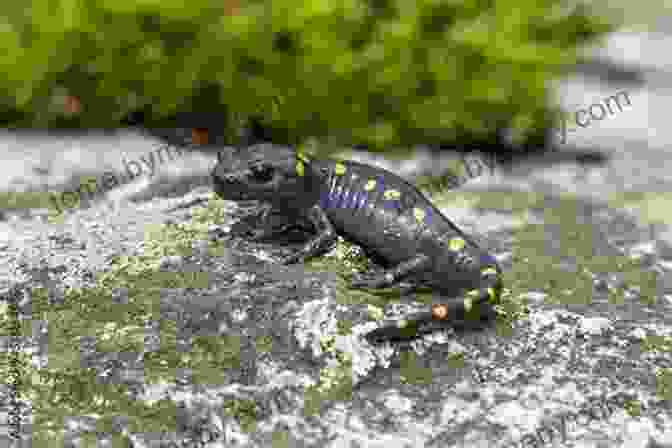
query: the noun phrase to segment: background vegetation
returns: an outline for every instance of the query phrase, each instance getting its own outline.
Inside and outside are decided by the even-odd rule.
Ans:
[[[517,142],[543,138],[557,115],[549,100],[549,81],[566,73],[578,59],[580,47],[614,28],[598,9],[584,3],[562,0],[416,0],[285,0],[281,2],[217,0],[34,0],[28,3],[11,3],[3,7],[0,62],[0,119],[6,127],[115,127],[138,117],[146,127],[174,126],[177,112],[197,112],[186,125],[217,129],[226,135],[252,115],[274,130],[278,139],[296,142],[325,135],[345,144],[362,143],[378,149],[389,146],[490,137],[502,129],[512,129]]]

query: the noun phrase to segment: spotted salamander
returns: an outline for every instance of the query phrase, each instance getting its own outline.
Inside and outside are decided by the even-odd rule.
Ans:
[[[384,272],[354,277],[352,286],[358,288],[385,288],[406,280],[429,287],[450,299],[428,306],[427,310],[396,322],[392,327],[397,329],[450,320],[465,320],[483,305],[497,303],[501,289],[501,270],[495,258],[482,249],[438,210],[416,187],[389,171],[353,161],[310,158],[294,149],[264,143],[237,150],[229,160],[221,159],[212,172],[214,190],[220,198],[234,201],[257,200],[271,205],[260,216],[259,227],[254,230],[250,238],[259,240],[285,232],[293,225],[311,227],[313,235],[298,252],[282,260],[284,264],[297,263],[323,254],[334,246],[338,235],[362,248],[365,254],[384,268]],[[283,216],[290,217],[290,222],[277,226],[269,218],[271,209]],[[373,338],[384,337],[389,326],[383,326]]]

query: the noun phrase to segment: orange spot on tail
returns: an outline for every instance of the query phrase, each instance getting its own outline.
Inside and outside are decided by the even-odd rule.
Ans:
[[[445,320],[448,316],[448,309],[446,305],[440,304],[434,304],[436,305],[432,305],[432,316],[434,319],[441,320]]]

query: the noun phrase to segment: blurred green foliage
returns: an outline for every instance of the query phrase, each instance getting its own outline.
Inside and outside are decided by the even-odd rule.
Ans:
[[[180,111],[224,111],[221,127],[235,126],[250,115],[258,114],[269,125],[291,130],[291,138],[298,143],[310,137],[330,136],[342,143],[361,142],[376,148],[458,138],[465,133],[488,134],[495,129],[510,128],[522,139],[557,119],[549,100],[549,81],[565,74],[576,61],[580,46],[615,28],[586,4],[562,0],[322,0],[242,1],[234,8],[230,0],[35,0],[5,4],[0,22],[0,119],[6,127],[116,127],[129,112],[143,110],[151,123]],[[62,106],[68,94],[81,99],[82,113],[68,116]]]

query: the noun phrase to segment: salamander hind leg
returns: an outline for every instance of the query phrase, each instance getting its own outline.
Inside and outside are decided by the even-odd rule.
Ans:
[[[231,236],[244,238],[249,240],[260,241],[271,238],[286,231],[293,225],[286,222],[276,222],[271,219],[274,215],[270,208],[264,208],[259,213],[249,215],[244,217],[233,224],[230,231]]]
[[[437,303],[432,305],[425,311],[406,316],[402,319],[386,322],[380,327],[367,334],[366,339],[372,343],[378,343],[387,340],[396,340],[413,338],[443,328],[448,324],[452,325],[461,323],[466,325],[476,322],[489,315],[487,312],[493,309],[489,306],[498,303],[501,290],[501,271],[494,265],[487,265],[480,270],[481,280],[479,287],[469,291],[460,298],[446,302]]]
[[[396,283],[400,280],[407,277],[412,276],[428,269],[431,265],[431,259],[427,255],[421,254],[409,260],[401,263],[395,267],[378,274],[369,276],[359,276],[352,279],[351,286],[354,288],[366,288],[377,289],[389,287]]]
[[[431,310],[432,319],[439,322],[446,321],[465,322],[469,320],[478,320],[483,317],[483,311],[486,311],[499,302],[502,287],[501,280],[501,272],[496,265],[486,265],[480,269],[480,282],[478,288],[467,291],[460,299],[448,303],[434,304]]]

